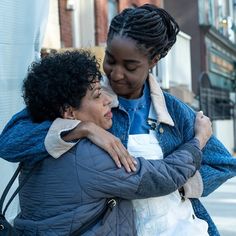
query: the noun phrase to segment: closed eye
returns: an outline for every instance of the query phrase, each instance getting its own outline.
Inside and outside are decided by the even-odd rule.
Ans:
[[[115,61],[111,59],[106,59],[106,62],[111,65],[116,63],[115,62]]]
[[[137,69],[136,65],[135,67],[131,66],[133,67],[129,66],[126,66],[127,71],[128,71],[132,72],[136,70]]]
[[[94,98],[97,99],[101,97],[102,93],[102,88],[100,87],[98,88],[97,88],[94,94]]]
[[[110,65],[114,65],[115,64],[115,60],[112,58],[108,56],[106,56],[106,63]]]
[[[100,98],[102,93],[98,93],[95,97],[96,99]]]

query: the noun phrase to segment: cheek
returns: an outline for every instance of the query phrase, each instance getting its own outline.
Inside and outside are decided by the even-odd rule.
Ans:
[[[139,79],[140,77],[139,82],[140,84],[144,84],[147,79],[149,75],[149,70],[143,70],[143,71],[139,73]]]
[[[143,85],[145,82],[147,77],[144,73],[140,72],[136,72],[138,73],[133,74],[128,77],[129,84],[133,87],[135,87]]]
[[[103,69],[106,75],[109,75],[111,72],[111,67],[109,65],[105,64],[103,65]]]
[[[99,126],[107,130],[108,129],[112,126],[112,119],[109,119],[104,116],[100,116],[99,119],[98,124],[99,122]]]
[[[104,58],[103,64],[103,68],[104,72],[111,70],[110,69],[109,63],[108,65],[106,58],[105,60]]]

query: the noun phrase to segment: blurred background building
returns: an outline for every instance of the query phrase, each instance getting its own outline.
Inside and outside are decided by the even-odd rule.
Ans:
[[[50,0],[49,15],[42,52],[42,56],[57,50],[72,48],[92,48],[95,52],[102,62],[108,26],[113,16],[127,7],[135,7],[147,3],[151,3],[164,8],[176,19],[180,26],[181,32],[179,33],[177,43],[172,49],[167,57],[163,59],[153,71],[162,87],[188,104],[198,111],[200,109],[213,120],[213,126],[215,135],[224,143],[230,152],[236,152],[236,146],[235,97],[236,79],[236,4],[236,0],[181,0],[177,1],[165,0],[96,0],[89,0],[85,1],[77,0]]]
[[[181,30],[191,36],[191,60],[192,90],[197,97],[199,103],[198,107],[206,113],[213,121],[214,134],[222,141],[231,152],[236,151],[236,128],[235,121],[236,117],[235,110],[236,68],[236,1],[234,0],[181,0],[176,1],[164,0],[164,8],[176,19],[180,26]]]
[[[42,46],[41,55],[45,56],[49,53],[74,48],[91,48],[95,52],[102,62],[105,45],[108,26],[113,16],[127,7],[135,7],[147,3],[151,3],[164,8],[174,17],[179,24],[181,31],[178,36],[177,42],[167,56],[159,62],[157,67],[153,71],[157,76],[159,82],[163,88],[179,98],[197,110],[202,109],[213,121],[215,134],[226,146],[231,153],[236,151],[235,97],[236,79],[236,0],[179,0],[177,1],[165,0],[65,0],[50,0],[48,18]],[[19,74],[16,83],[13,80],[12,85],[2,86],[0,106],[0,131],[10,117],[24,106],[20,94],[20,85],[23,79],[24,74]],[[1,83],[5,85],[8,78],[0,79]],[[10,2],[4,0],[6,7]],[[13,84],[17,84],[12,91]],[[15,93],[9,93],[11,91]]]
[[[47,0],[23,0],[16,0],[12,1],[2,0],[0,2],[0,81],[0,132],[11,116],[23,107],[23,101],[21,97],[21,91],[22,81],[25,76],[28,67],[32,61],[40,59],[41,49],[48,17],[49,1]],[[12,176],[18,163],[10,163],[0,158],[0,195]],[[13,220],[19,209],[18,196],[17,196],[10,205],[6,213],[6,217],[11,221]],[[10,190],[7,199],[11,196],[18,184],[16,180],[12,188]]]

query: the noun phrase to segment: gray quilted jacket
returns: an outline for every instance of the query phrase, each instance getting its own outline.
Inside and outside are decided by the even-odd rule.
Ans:
[[[76,146],[66,153],[59,159],[55,159],[49,156],[41,163],[24,186],[20,194],[21,212],[15,220],[15,226],[23,236],[67,236],[97,215],[103,207],[107,198],[116,197],[117,204],[110,213],[105,215],[96,225],[83,234],[87,236],[105,236],[126,235],[131,236],[136,235],[132,204],[130,199],[143,198],[165,195],[174,191],[183,185],[195,172],[199,168],[201,160],[201,152],[198,147],[198,141],[194,139],[183,145],[172,154],[168,156],[163,160],[146,160],[142,158],[137,158],[137,171],[133,173],[128,173],[122,168],[117,168],[112,160],[107,153],[86,139],[82,139]],[[29,169],[25,165],[20,177],[20,182]]]

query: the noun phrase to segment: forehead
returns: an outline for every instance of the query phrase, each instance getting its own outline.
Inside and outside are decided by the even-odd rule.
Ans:
[[[108,42],[107,47],[107,49],[108,53],[112,54],[113,57],[118,57],[124,60],[138,60],[147,59],[147,55],[139,48],[138,48],[136,43],[133,39],[126,37],[122,36],[114,36],[112,40]]]

